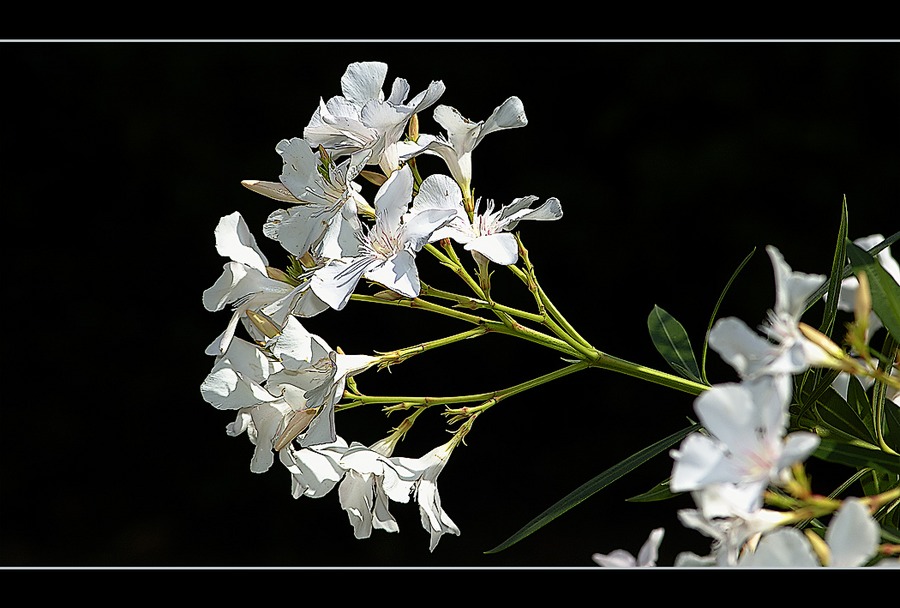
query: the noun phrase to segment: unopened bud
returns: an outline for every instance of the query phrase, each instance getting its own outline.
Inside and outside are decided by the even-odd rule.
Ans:
[[[245,313],[248,318],[255,327],[268,338],[273,339],[282,333],[281,329],[278,326],[270,317],[259,311],[250,310],[248,309]]]
[[[823,566],[828,566],[831,560],[830,550],[826,542],[814,531],[807,528],[804,532],[808,539],[813,549]]]
[[[808,340],[820,347],[829,355],[836,359],[843,360],[846,356],[843,350],[825,334],[803,322],[799,322],[798,326],[800,330]]]
[[[358,174],[364,178],[371,183],[377,186],[381,186],[386,182],[387,178],[385,175],[373,171],[367,170],[363,170]]]
[[[419,136],[419,123],[418,119],[417,114],[413,114],[409,121],[408,126],[408,136],[411,141],[416,142]]]
[[[279,451],[289,444],[296,437],[306,430],[318,412],[318,408],[309,408],[293,412],[285,421],[284,430],[276,438],[273,445],[275,452]]]
[[[295,283],[288,274],[281,270],[277,268],[269,266],[266,266],[266,269],[268,277],[282,282],[294,284]]]
[[[302,255],[297,259],[305,269],[315,268],[316,264],[316,260],[308,250]]]
[[[386,301],[396,301],[400,300],[407,299],[406,297],[394,291],[390,290],[382,290],[372,295],[374,297]]]
[[[856,294],[854,312],[856,323],[864,330],[868,328],[868,320],[872,310],[872,306],[871,293],[866,273],[861,270],[857,276],[859,285]]]

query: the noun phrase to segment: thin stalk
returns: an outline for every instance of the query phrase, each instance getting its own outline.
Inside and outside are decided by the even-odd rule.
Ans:
[[[416,345],[381,353],[381,361],[377,364],[379,369],[400,363],[418,354],[468,339],[483,335],[489,331],[488,327],[483,324],[472,329],[446,337],[425,342]]]
[[[604,353],[598,360],[591,364],[592,367],[609,370],[645,380],[656,384],[694,395],[698,395],[707,390],[708,386],[698,383],[651,368],[630,362]]]
[[[522,318],[539,324],[544,322],[545,317],[492,301],[490,302],[449,292],[432,287],[423,283],[421,286],[420,296],[431,296],[442,299],[455,302],[461,307],[472,310],[481,309],[495,310],[506,313],[512,316]]]
[[[881,380],[876,380],[872,400],[875,432],[879,447],[884,451],[893,455],[898,455],[897,451],[887,445],[884,439],[883,432],[885,411],[884,413],[887,384]],[[897,354],[900,346],[890,333],[885,338],[884,346],[882,350],[889,354],[891,363],[897,359]],[[892,363],[886,364],[879,361],[879,368],[883,371],[885,376],[890,377],[890,368]]]
[[[526,327],[514,321],[508,326],[497,321],[493,321],[477,315],[473,315],[417,298],[413,299],[386,300],[378,297],[361,294],[351,294],[351,300],[426,310],[468,322],[477,325],[483,325],[487,327],[489,332],[514,336],[561,352],[571,357],[582,359],[582,354],[562,340]]]
[[[465,395],[442,397],[420,396],[369,396],[345,391],[344,397],[355,402],[370,404],[403,404],[407,407],[458,404],[489,401],[494,400],[498,401],[585,369],[591,365],[587,362],[580,361],[546,374],[506,388],[494,391]]]

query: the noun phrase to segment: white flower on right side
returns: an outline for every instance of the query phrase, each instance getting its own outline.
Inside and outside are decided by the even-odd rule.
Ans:
[[[824,543],[818,544],[824,555],[818,556],[807,538],[797,529],[792,527],[780,528],[762,536],[754,551],[744,554],[737,564],[743,567],[770,568],[777,567],[816,567],[823,565],[830,567],[851,568],[863,566],[876,555],[880,538],[880,527],[870,514],[867,506],[857,498],[848,498],[833,516],[825,533]]]
[[[859,288],[859,280],[854,276],[850,276],[842,281],[839,294],[837,309],[847,312],[854,312],[856,295]],[[889,246],[876,254],[875,258],[884,270],[896,281],[900,284],[900,264],[892,255]],[[856,239],[852,242],[865,250],[868,250],[885,240],[881,234],[874,234],[869,236]],[[869,334],[873,333],[882,327],[882,322],[874,311],[869,314]]]
[[[694,432],[686,438],[678,449],[669,453],[675,461],[669,486],[673,492],[696,491],[720,484],[733,484],[736,492],[743,494],[743,502],[737,503],[740,509],[751,513],[762,506],[763,493],[770,483],[779,484],[783,482],[783,474],[792,464],[804,461],[819,445],[819,437],[813,433],[798,431],[785,436],[787,420],[787,404],[784,400],[784,393],[771,387],[771,383],[757,382],[746,384],[734,383],[715,385],[695,398],[694,409],[709,435]]]
[[[730,317],[718,320],[709,334],[709,345],[744,378],[752,379],[767,374],[794,374],[804,371],[811,366],[828,364],[833,360],[822,348],[805,337],[799,328],[800,319],[805,309],[807,298],[827,280],[824,275],[802,273],[793,271],[776,247],[768,246],[766,250],[772,262],[775,278],[776,301],[773,309],[769,310],[767,321],[759,327],[769,339],[759,335],[738,318]]]

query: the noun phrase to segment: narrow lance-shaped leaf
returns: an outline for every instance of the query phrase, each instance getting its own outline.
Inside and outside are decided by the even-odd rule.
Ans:
[[[870,449],[827,438],[822,438],[819,445],[812,455],[824,461],[847,465],[858,469],[867,467],[895,475],[900,474],[900,460],[894,455],[875,449]]]
[[[718,315],[718,311],[723,301],[725,296],[738,275],[755,253],[756,249],[755,246],[738,266],[724,287],[714,307],[710,317],[701,351],[701,374],[704,383],[709,384],[706,374],[706,361],[708,350],[708,342],[711,331],[715,321]]]
[[[510,547],[533,533],[608,485],[622,477],[659,454],[667,450],[689,434],[699,429],[700,424],[694,424],[671,435],[632,455],[581,486],[546,510],[505,541],[485,553],[488,554],[497,553]]]
[[[827,283],[829,294],[838,294],[843,278],[842,273],[845,265],[846,255],[846,247],[848,231],[848,221],[846,197],[843,199],[841,220],[829,279]],[[837,316],[839,298],[836,295],[827,299],[823,319],[819,329],[823,334],[830,335]]]
[[[857,272],[861,270],[866,272],[872,297],[872,308],[891,335],[900,341],[900,286],[897,282],[880,264],[870,253],[851,242],[847,240],[847,252],[853,270]]]
[[[679,322],[662,308],[655,305],[648,318],[648,327],[651,338],[656,348],[673,369],[683,376],[696,382],[702,383],[699,367],[696,361],[687,333]]]

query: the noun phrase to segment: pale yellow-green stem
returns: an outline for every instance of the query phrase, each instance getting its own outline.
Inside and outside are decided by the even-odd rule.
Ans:
[[[483,324],[472,329],[439,339],[425,342],[415,345],[381,353],[380,360],[377,364],[378,368],[381,369],[407,360],[415,355],[444,346],[475,337],[483,335],[489,331],[488,327]]]
[[[572,357],[581,358],[580,353],[572,348],[564,341],[521,325],[514,321],[508,326],[502,323],[429,302],[420,298],[410,299],[388,300],[374,296],[359,294],[351,294],[351,300],[426,310],[478,325],[483,325],[487,327],[489,333],[498,333],[518,337],[558,351]]]
[[[338,405],[336,409],[347,409],[363,404],[395,404],[399,407],[385,408],[390,410],[409,409],[415,407],[430,407],[436,405],[447,405],[479,402],[483,405],[490,401],[492,405],[497,402],[519,393],[585,369],[590,366],[588,362],[580,361],[554,371],[518,384],[499,390],[474,394],[443,397],[419,396],[369,396],[345,390],[344,398],[349,399],[350,403]],[[455,414],[462,413],[461,410],[450,410]],[[487,408],[478,408],[482,410]]]
[[[502,312],[537,323],[543,323],[545,319],[543,315],[536,314],[511,307],[495,302],[490,302],[449,292],[435,288],[422,282],[421,287],[420,296],[430,296],[454,302],[460,307],[472,310],[483,309],[496,310]]]
[[[874,426],[879,447],[885,452],[894,455],[898,455],[898,452],[886,443],[883,435],[883,431],[885,411],[884,412],[888,382],[885,381],[889,378],[895,379],[890,376],[890,371],[884,372],[884,364],[881,364],[878,369],[881,373],[882,378],[876,379],[872,397]],[[889,361],[896,361],[898,356],[898,350],[900,346],[889,334],[887,341]]]
[[[648,381],[652,383],[670,388],[693,395],[699,395],[710,387],[702,384],[648,367],[630,362],[607,354],[601,354],[599,359],[592,363],[590,367],[609,370]]]
[[[591,344],[581,336],[567,320],[553,303],[538,282],[533,265],[519,234],[515,234],[520,253],[527,270],[527,274],[513,264],[507,267],[527,285],[534,295],[539,308],[548,312],[571,337],[580,342],[586,347],[593,348]]]

